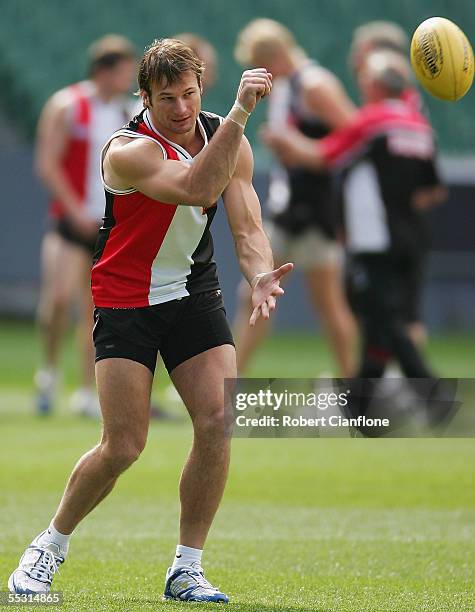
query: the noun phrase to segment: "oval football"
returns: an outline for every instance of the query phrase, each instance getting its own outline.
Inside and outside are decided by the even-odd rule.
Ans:
[[[458,100],[464,96],[472,85],[474,74],[474,59],[472,47],[462,30],[455,24],[449,20],[441,17],[433,17],[421,23],[414,33],[411,44],[411,62],[415,75],[422,86],[434,96],[440,99],[454,101]]]

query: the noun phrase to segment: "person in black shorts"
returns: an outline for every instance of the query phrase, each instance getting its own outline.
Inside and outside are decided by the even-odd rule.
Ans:
[[[377,379],[383,375],[389,360],[396,359],[407,378],[435,379],[434,373],[408,332],[407,316],[414,316],[415,291],[407,281],[408,273],[421,248],[425,248],[427,237],[424,213],[428,206],[441,202],[446,196],[446,190],[440,183],[435,164],[435,147],[432,129],[426,118],[402,96],[410,82],[410,67],[402,55],[389,51],[377,51],[368,55],[359,74],[359,84],[365,104],[349,125],[320,140],[311,140],[291,128],[285,133],[268,130],[264,137],[279,157],[290,163],[302,164],[314,168],[330,167],[341,173],[346,248],[350,256],[349,277],[349,299],[358,316],[362,338],[361,357],[356,378]],[[418,288],[420,270],[412,270],[409,276]]]
[[[97,418],[100,413],[94,381],[94,348],[90,338],[94,319],[90,285],[90,271],[93,252],[103,213],[103,191],[98,169],[101,149],[106,139],[131,116],[131,98],[127,95],[132,85],[135,66],[135,50],[131,42],[119,35],[108,35],[92,43],[89,52],[89,78],[67,86],[53,94],[44,107],[38,125],[35,167],[50,196],[47,226],[41,249],[41,283],[37,317],[41,342],[41,361],[35,376],[37,412],[47,414],[53,409],[60,372],[60,351],[73,305],[77,319],[77,330],[79,373],[79,385],[70,398],[71,408],[76,412]]]
[[[409,51],[409,39],[407,33],[399,24],[389,21],[372,21],[361,25],[354,30],[349,56],[349,65],[355,78],[358,79],[358,74],[364,67],[367,56],[376,50],[390,50],[407,58]],[[426,343],[427,333],[422,317],[420,304],[427,254],[427,239],[420,242],[417,248],[412,249],[411,259],[406,261],[406,271],[404,275],[402,292],[404,292],[404,319],[407,324],[409,333],[413,341],[421,348]],[[402,99],[416,109],[426,114],[421,96],[414,83],[410,82],[401,95]],[[429,208],[433,202],[428,202]]]
[[[355,361],[356,325],[344,295],[343,278],[343,252],[337,236],[337,220],[334,203],[335,192],[331,172],[318,172],[296,165],[272,164],[265,227],[277,262],[292,260],[301,271],[312,310],[320,321],[340,375],[349,376],[354,373]],[[275,83],[267,105],[267,121],[277,130],[285,131],[288,125],[295,126],[300,133],[312,138],[319,138],[349,123],[356,109],[336,76],[307,56],[287,27],[271,19],[259,18],[248,23],[239,34],[235,50],[236,59],[244,66],[264,65],[273,75]],[[254,330],[250,330],[247,321],[251,307],[249,291],[243,281],[238,292],[239,299],[235,327],[239,371],[244,372],[252,356],[269,331],[270,325],[261,320]]]
[[[229,597],[206,581],[201,564],[202,549],[223,493],[228,471],[230,452],[229,418],[232,414],[232,390],[224,381],[236,378],[236,358],[231,332],[227,324],[218,279],[210,228],[221,193],[241,268],[252,289],[253,311],[249,321],[252,326],[261,317],[268,318],[282,292],[279,280],[293,268],[290,262],[274,270],[272,252],[262,227],[259,202],[252,185],[253,160],[250,146],[243,134],[246,122],[259,99],[270,93],[273,78],[264,68],[243,72],[235,102],[226,118],[200,110],[203,64],[189,47],[174,39],[156,40],[146,51],[140,65],[138,81],[145,109],[109,139],[103,150],[102,165],[106,202],[104,221],[99,233],[92,272],[92,289],[95,308],[96,377],[103,419],[103,433],[100,443],[78,460],[56,513],[49,527],[35,538],[8,581],[10,590],[17,593],[48,592],[56,570],[66,558],[70,536],[80,521],[109,494],[120,474],[138,458],[145,445],[149,428],[150,395],[158,350],[191,417],[194,431],[193,445],[180,480],[180,536],[174,560],[166,575],[164,597],[181,601],[227,602]]]
[[[97,224],[96,233],[91,233],[90,237],[77,231],[72,223],[66,218],[62,218],[57,220],[52,221],[50,225],[52,231],[56,233],[65,241],[73,245],[80,247],[90,254],[91,262],[93,257],[97,238],[97,234],[99,230],[100,224]]]

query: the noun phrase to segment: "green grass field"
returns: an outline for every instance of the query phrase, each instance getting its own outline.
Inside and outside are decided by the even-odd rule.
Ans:
[[[235,439],[229,484],[205,551],[204,563],[209,579],[220,585],[231,598],[230,610],[243,611],[419,611],[470,611],[475,609],[475,445],[473,439]],[[114,493],[80,525],[72,541],[68,558],[53,586],[64,593],[64,609],[74,611],[186,610],[204,605],[161,602],[164,574],[173,554],[177,535],[177,482],[191,439],[191,427],[185,423],[152,423],[147,447],[138,462],[122,477]],[[0,590],[5,590],[7,579],[24,547],[49,521],[76,459],[98,441],[99,424],[70,415],[65,406],[67,395],[74,385],[74,359],[66,348],[63,392],[55,415],[42,420],[31,413],[32,374],[38,355],[33,329],[27,324],[0,324]],[[320,340],[307,335],[276,336],[258,355],[250,374],[256,376],[308,377],[334,369]],[[435,338],[428,350],[435,365],[445,376],[471,376],[474,337]],[[155,390],[157,397],[164,397],[164,381]]]

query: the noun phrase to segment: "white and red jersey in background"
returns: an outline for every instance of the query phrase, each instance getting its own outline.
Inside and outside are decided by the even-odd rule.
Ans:
[[[69,137],[62,160],[62,167],[73,189],[79,197],[85,212],[93,220],[101,221],[104,213],[104,195],[100,173],[100,156],[103,145],[109,139],[110,135],[128,120],[131,115],[132,104],[126,97],[120,96],[106,102],[100,99],[92,81],[83,81],[69,86],[63,90],[64,95],[70,97],[66,120],[69,130]],[[53,199],[50,204],[49,213],[53,218],[62,218],[65,214],[64,207],[60,201]]]

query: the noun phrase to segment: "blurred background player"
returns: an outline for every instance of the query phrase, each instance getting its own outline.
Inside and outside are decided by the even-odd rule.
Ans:
[[[353,357],[355,330],[353,318],[344,296],[342,277],[342,255],[336,233],[336,218],[334,210],[332,178],[328,172],[315,172],[307,167],[275,168],[271,174],[268,203],[269,221],[266,226],[276,261],[282,263],[289,258],[302,270],[312,306],[322,322],[338,365],[339,373],[344,376],[352,376],[354,368]],[[268,119],[278,130],[291,123],[306,136],[319,138],[348,123],[356,110],[337,78],[308,57],[297,44],[291,32],[278,22],[268,19],[256,19],[249,23],[239,34],[235,51],[236,60],[243,65],[264,66],[274,75],[274,88],[269,100]],[[238,359],[238,372],[243,372],[255,350],[267,334],[269,326],[267,321],[260,321],[252,331],[247,324],[251,308],[249,290],[242,284],[240,288],[238,311],[234,329]]]
[[[204,96],[216,84],[218,73],[218,66],[216,50],[210,42],[204,38],[194,33],[188,32],[184,32],[175,35],[172,38],[180,41],[187,45],[204,64],[205,69],[203,75],[202,84]]]
[[[397,359],[404,374],[410,378],[432,378],[433,374],[408,332],[405,319],[405,278],[411,271],[413,255],[427,239],[423,213],[429,206],[444,200],[446,191],[439,181],[434,163],[435,149],[432,130],[426,118],[402,97],[410,84],[410,67],[400,54],[388,51],[378,51],[368,55],[358,74],[359,89],[365,103],[349,125],[320,140],[309,139],[292,128],[283,133],[272,130],[263,133],[267,142],[287,164],[292,163],[313,168],[338,168],[343,171],[342,186],[347,249],[351,257],[351,297],[360,322],[362,338],[362,352],[358,378],[378,378],[382,376],[390,357]]]
[[[408,58],[409,51],[409,39],[403,28],[394,22],[384,21],[372,21],[358,27],[354,31],[349,57],[349,65],[355,78],[358,79],[358,74],[364,66],[367,56],[377,50],[389,50]],[[414,249],[412,253],[412,264],[408,270],[405,279],[405,295],[404,306],[405,318],[411,338],[420,348],[426,344],[427,336],[426,328],[422,320],[421,311],[421,301],[422,287],[428,251],[426,243],[421,243],[418,249]],[[422,99],[411,77],[406,90],[401,94],[401,98],[419,110],[424,110]]]
[[[71,399],[73,409],[84,414],[97,415],[98,406],[94,383],[94,354],[92,340],[93,312],[90,284],[90,272],[97,233],[104,213],[104,193],[99,171],[100,150],[110,135],[130,118],[131,100],[126,94],[130,91],[135,73],[135,48],[127,39],[117,35],[107,35],[93,43],[89,50],[89,78],[58,91],[47,101],[39,120],[36,149],[36,169],[43,183],[51,195],[48,228],[43,240],[41,252],[42,282],[37,316],[42,340],[42,364],[35,376],[37,391],[37,408],[40,413],[48,413],[52,407],[58,375],[58,362],[62,339],[67,326],[69,311],[73,303],[77,305],[78,317],[77,333],[81,367],[81,386]]]
[[[349,56],[349,65],[352,71],[356,74],[364,67],[366,58],[371,52],[378,50],[389,50],[406,55],[409,49],[409,40],[407,35],[403,28],[394,22],[386,21],[372,21],[364,24],[356,28],[353,32],[352,41]]]

